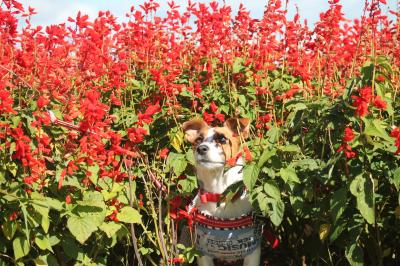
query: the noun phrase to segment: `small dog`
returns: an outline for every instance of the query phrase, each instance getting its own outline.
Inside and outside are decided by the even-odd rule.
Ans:
[[[185,134],[185,139],[194,145],[197,177],[199,186],[199,192],[192,202],[192,206],[195,210],[193,219],[195,226],[196,248],[202,254],[198,259],[198,266],[214,265],[213,258],[229,262],[244,259],[243,265],[250,266],[258,266],[260,262],[260,241],[262,233],[262,225],[255,223],[252,214],[253,209],[246,193],[242,191],[229,202],[221,202],[222,194],[230,185],[243,181],[243,161],[240,155],[242,141],[249,137],[249,118],[229,118],[222,127],[209,127],[203,120],[197,119],[188,121],[183,124],[183,130]],[[225,171],[226,161],[236,161],[232,167]]]

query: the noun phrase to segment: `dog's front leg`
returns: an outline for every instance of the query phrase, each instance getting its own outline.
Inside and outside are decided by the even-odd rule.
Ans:
[[[197,259],[198,265],[199,266],[212,266],[214,265],[213,260],[214,259],[209,256],[202,256]]]
[[[256,250],[254,250],[251,254],[247,255],[244,259],[243,266],[259,266],[260,264],[261,249],[259,245]]]

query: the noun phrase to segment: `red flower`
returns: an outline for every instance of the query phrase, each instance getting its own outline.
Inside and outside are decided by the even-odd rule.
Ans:
[[[159,153],[160,158],[162,159],[166,159],[168,155],[169,151],[169,149],[167,148],[163,148],[165,149],[162,149]]]
[[[382,99],[379,95],[377,96],[376,96],[373,102],[373,104],[376,108],[385,110],[387,108],[387,104],[386,102],[382,100]]]
[[[248,161],[252,161],[252,155],[248,147],[246,146],[244,146],[243,149],[245,157],[245,161],[250,162]]]
[[[355,157],[356,156],[356,152],[354,152],[349,144],[345,143],[343,143],[340,147],[337,152],[339,152],[344,151],[346,158],[350,159],[351,158]]]
[[[352,105],[354,107],[356,107],[355,115],[358,116],[362,117],[368,114],[368,109],[369,103],[363,100],[363,98],[356,96],[352,96],[352,97],[354,101]]]
[[[185,258],[183,257],[173,257],[175,258],[170,258],[167,260],[171,263],[183,263],[185,262]]]
[[[235,166],[238,159],[239,158],[242,156],[242,152],[239,152],[237,155],[231,158],[226,161],[226,164],[230,166]]]
[[[396,150],[395,154],[399,154],[400,152],[400,132],[399,128],[395,127],[391,132],[391,136],[396,139],[395,141],[395,145],[397,148],[397,152]]]
[[[359,91],[360,96],[364,101],[369,102],[372,100],[372,88],[368,86],[361,88]]]
[[[146,110],[145,113],[138,112],[138,120],[139,120],[138,124],[141,125],[143,124],[141,123],[150,124],[153,120],[152,116],[156,113],[160,111],[160,107],[158,103],[154,105],[150,105]]]
[[[70,204],[71,202],[71,196],[69,195],[67,195],[65,199],[66,204]]]
[[[221,114],[215,114],[215,118],[221,122],[224,122],[225,120],[225,115],[220,113]]]
[[[18,214],[15,210],[9,217],[9,221],[13,221],[16,220],[17,216],[18,218]]]
[[[4,89],[1,89],[0,87],[0,113],[7,113],[16,114],[16,111],[12,109],[13,103],[13,99],[10,92]],[[0,86],[2,85],[1,83]]]
[[[368,109],[369,105],[373,98],[372,93],[372,88],[368,86],[367,86],[360,89],[359,90],[359,96],[357,96],[353,95],[352,98],[354,101],[352,105],[352,106],[356,107],[356,111],[354,115],[362,117],[368,114]]]
[[[206,112],[204,112],[203,117],[204,121],[208,124],[211,124],[215,119],[213,114],[210,114]]]
[[[50,101],[47,97],[41,96],[40,96],[37,101],[38,108],[41,108],[39,109],[44,108],[42,107],[49,105],[47,104],[51,102]]]
[[[142,128],[129,128],[127,131],[129,140],[133,142],[134,143],[139,143],[143,141],[144,140],[144,136],[148,134],[147,130],[146,130]]]
[[[212,101],[210,105],[210,107],[211,111],[215,114],[218,110],[218,108],[214,101]]]
[[[345,128],[343,140],[345,142],[349,142],[353,140],[355,136],[353,130],[351,128],[347,127],[348,128]]]

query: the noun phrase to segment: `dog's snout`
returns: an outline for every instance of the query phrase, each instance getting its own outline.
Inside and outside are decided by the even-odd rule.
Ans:
[[[205,155],[209,149],[210,148],[206,145],[201,145],[197,147],[197,153],[201,155]]]

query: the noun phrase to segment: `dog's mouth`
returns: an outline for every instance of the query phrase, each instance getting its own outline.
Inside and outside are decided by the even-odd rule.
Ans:
[[[198,159],[195,161],[199,164],[206,164],[221,165],[225,165],[225,162],[221,161],[213,161],[205,159]]]

